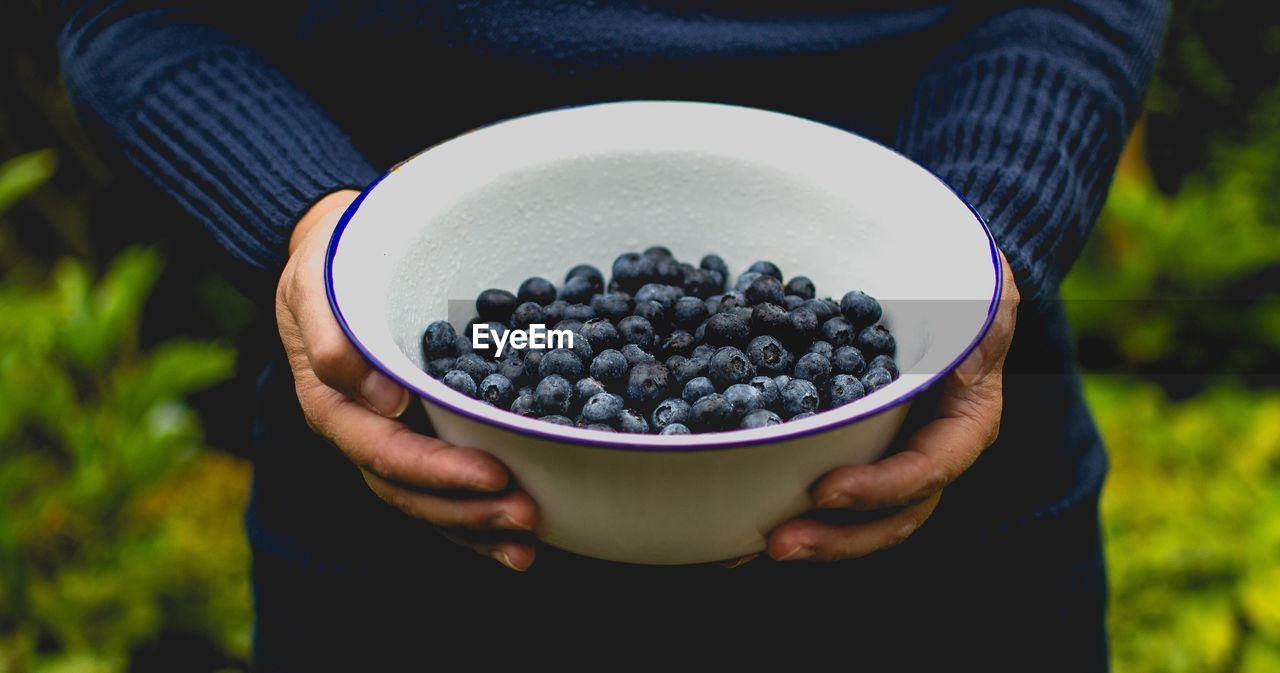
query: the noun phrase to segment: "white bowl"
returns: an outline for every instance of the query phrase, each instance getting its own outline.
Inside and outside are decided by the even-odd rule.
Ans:
[[[435,430],[444,441],[488,450],[505,463],[542,509],[538,538],[565,550],[609,560],[654,564],[684,564],[728,559],[762,550],[769,529],[807,509],[810,484],[834,466],[873,461],[883,453],[906,415],[909,399],[958,364],[988,329],[1002,279],[993,238],[978,214],[935,175],[882,145],[833,127],[778,113],[740,107],[688,102],[624,102],[550,111],[495,124],[440,144],[396,166],[365,190],[346,212],[331,241],[325,275],[333,310],[349,337],[376,366],[420,396]],[[808,274],[824,297],[860,288],[883,302],[885,322],[896,336],[902,378],[860,400],[797,422],[761,429],[679,436],[629,435],[558,426],[490,407],[446,387],[423,372],[420,338],[426,324],[446,316],[452,299],[455,327],[474,316],[473,299],[486,287],[514,288],[526,277],[540,275],[559,283],[569,266],[590,262],[607,273],[616,255],[656,244],[668,245],[678,258],[695,261],[710,251],[724,256],[735,274],[760,258],[776,262],[786,274]]]

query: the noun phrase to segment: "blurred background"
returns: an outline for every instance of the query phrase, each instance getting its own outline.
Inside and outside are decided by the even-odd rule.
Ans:
[[[0,21],[0,672],[247,671],[251,622],[247,548],[240,523],[251,477],[240,434],[258,355],[243,349],[244,335],[273,327],[265,297],[246,298],[222,273],[167,232],[196,227],[134,176],[95,152],[77,124],[61,87],[53,45],[33,0],[5,4]],[[1111,451],[1113,467],[1103,500],[1112,593],[1110,619],[1114,667],[1117,672],[1280,672],[1280,75],[1280,11],[1274,3],[1176,2],[1166,48],[1142,118],[1123,159],[1099,226],[1062,291],[1077,332],[1088,397]]]

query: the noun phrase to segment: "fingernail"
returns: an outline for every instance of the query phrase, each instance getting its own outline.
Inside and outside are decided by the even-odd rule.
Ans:
[[[410,399],[408,392],[396,383],[378,371],[374,370],[368,373],[361,384],[360,389],[361,395],[374,410],[383,415],[390,418],[397,418],[407,409]]]
[[[504,512],[495,517],[492,523],[494,527],[508,529],[530,531],[533,527],[528,524],[518,521],[508,513]]]
[[[526,569],[524,568],[517,567],[506,553],[499,550],[495,550],[490,553],[491,558],[499,562],[510,569],[518,572],[522,572]]]
[[[739,567],[748,563],[760,556],[760,553],[754,553],[739,558],[733,561],[723,564],[725,568],[731,569]]]
[[[777,559],[779,561],[786,561],[803,560],[811,558],[814,554],[813,550],[807,547],[799,545]]]
[[[852,500],[847,494],[836,492],[827,495],[816,501],[815,506],[819,508],[849,508],[852,504]]]

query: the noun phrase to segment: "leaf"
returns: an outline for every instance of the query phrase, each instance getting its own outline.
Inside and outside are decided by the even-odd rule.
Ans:
[[[57,169],[57,155],[54,150],[44,149],[16,156],[0,165],[0,214],[4,213],[14,204],[49,180]]]

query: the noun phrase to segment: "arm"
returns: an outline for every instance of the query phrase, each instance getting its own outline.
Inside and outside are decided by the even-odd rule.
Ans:
[[[111,140],[133,165],[203,224],[233,257],[256,268],[277,273],[285,262],[288,234],[307,209],[325,195],[343,188],[361,188],[378,175],[318,105],[231,33],[219,27],[217,11],[208,2],[168,7],[158,3],[127,0],[111,2],[63,2],[58,47],[68,90],[85,123]]]
[[[252,50],[217,26],[214,11],[131,2],[87,3],[64,5],[66,21],[58,42],[68,87],[87,123],[103,127],[129,160],[198,219],[233,256],[257,269],[280,274],[274,303],[278,329],[293,375],[300,407],[313,430],[336,445],[360,471],[371,490],[394,507],[443,529],[448,537],[519,571],[533,563],[534,550],[524,534],[537,523],[537,506],[527,494],[510,486],[507,469],[487,454],[414,433],[397,419],[412,401],[407,391],[369,365],[345,337],[330,311],[321,275],[325,248],[338,218],[357,193],[346,188],[365,186],[377,174],[316,104]]]
[[[1127,134],[1136,119],[1158,52],[1169,9],[1165,0],[1073,0],[1007,10],[990,16],[943,52],[925,72],[899,125],[896,144],[904,153],[938,173],[969,200],[986,219],[1008,259],[1024,299],[1033,303],[1050,298],[1082,247],[1100,211]]]
[[[768,538],[768,552],[777,560],[838,560],[865,555],[905,541],[930,517],[943,489],[967,470],[998,435],[1002,408],[1003,363],[1012,341],[1020,298],[1038,302],[1052,296],[1094,222],[1155,61],[1167,8],[1156,0],[1110,3],[1082,0],[1001,12],[982,22],[945,52],[925,74],[900,128],[899,147],[958,188],[988,221],[1003,251],[1004,291],[993,326],[974,352],[942,382],[942,393],[933,420],[907,439],[904,449],[874,464],[842,466],[825,475],[812,489],[814,508],[886,511],[886,516],[867,523],[843,526],[802,518],[782,524]]]

